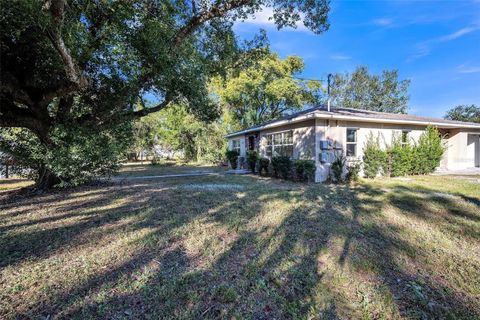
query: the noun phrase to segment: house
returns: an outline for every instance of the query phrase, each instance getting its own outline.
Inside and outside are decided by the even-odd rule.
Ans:
[[[438,128],[444,138],[447,149],[444,155],[438,170],[458,170],[477,167],[480,171],[480,124],[448,120],[404,114],[395,114],[356,109],[315,107],[274,120],[260,125],[236,132],[227,135],[229,150],[237,149],[242,157],[246,157],[246,150],[258,150],[261,155],[269,158],[275,155],[287,155],[295,159],[314,159],[316,164],[315,182],[325,181],[328,177],[331,163],[335,157],[335,153],[343,152],[348,161],[362,160],[363,149],[370,134],[379,137],[382,147],[389,145],[395,136],[401,138],[403,142],[416,142],[429,124]]]

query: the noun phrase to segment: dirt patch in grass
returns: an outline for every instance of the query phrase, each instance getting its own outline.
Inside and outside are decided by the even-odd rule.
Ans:
[[[249,176],[206,176],[202,177],[174,178],[167,181],[140,181],[63,190],[3,202],[0,206],[0,317],[8,319],[49,317],[54,319],[221,318],[287,319],[298,318],[344,319],[373,318],[447,318],[472,319],[480,317],[480,190],[478,184],[456,179],[447,185],[444,177],[419,177],[408,181],[389,179],[366,181],[350,186],[307,185]]]
[[[187,184],[179,187],[181,188],[179,189],[190,190],[204,190],[208,191],[223,190],[242,190],[243,186],[242,185],[234,184]]]

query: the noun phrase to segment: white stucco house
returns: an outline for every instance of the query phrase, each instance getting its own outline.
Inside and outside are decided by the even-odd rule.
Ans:
[[[472,168],[480,168],[480,124],[402,114],[395,114],[356,109],[316,107],[286,116],[279,119],[227,135],[229,149],[237,149],[244,158],[247,150],[258,150],[261,155],[269,158],[273,155],[281,154],[290,156],[294,159],[314,159],[316,164],[315,182],[324,182],[328,177],[331,163],[335,152],[343,152],[349,161],[361,160],[363,155],[363,149],[370,134],[380,137],[380,143],[384,146],[391,144],[394,136],[399,135],[403,141],[417,141],[420,136],[428,125],[432,125],[438,128],[444,137],[447,149],[440,164],[439,170],[458,170]]]

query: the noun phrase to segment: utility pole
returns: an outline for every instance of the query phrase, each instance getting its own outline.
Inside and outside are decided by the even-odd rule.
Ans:
[[[327,79],[328,86],[327,87],[327,93],[328,97],[327,104],[327,108],[328,112],[330,112],[330,108],[331,100],[330,96],[331,84],[331,77],[334,76],[330,73],[329,72]]]

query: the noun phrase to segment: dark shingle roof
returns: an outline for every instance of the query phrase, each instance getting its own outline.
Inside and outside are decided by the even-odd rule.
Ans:
[[[413,121],[416,122],[439,123],[443,123],[451,125],[457,124],[462,126],[469,125],[480,128],[480,124],[478,123],[466,122],[442,119],[440,118],[427,117],[405,114],[398,114],[383,112],[359,109],[335,107],[331,107],[329,112],[325,106],[316,107],[307,109],[281,117],[275,120],[270,121],[239,131],[227,135],[229,136],[233,136],[237,134],[259,130],[267,125],[286,120],[290,120],[302,115],[304,115],[315,112],[318,113],[333,116],[341,116],[361,118],[373,118],[378,119],[380,123],[383,120],[392,120],[409,122]]]

